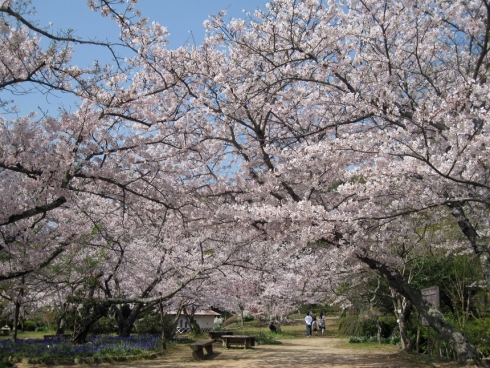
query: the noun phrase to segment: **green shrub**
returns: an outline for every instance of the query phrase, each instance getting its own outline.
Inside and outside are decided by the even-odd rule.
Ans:
[[[348,340],[348,343],[360,343],[361,341],[360,337],[354,336],[350,336]]]
[[[346,315],[339,320],[338,326],[338,330],[341,335],[346,336],[352,336],[356,334],[356,327],[358,320],[358,316],[356,315]]]
[[[35,331],[37,327],[36,323],[34,321],[26,320],[25,322],[24,320],[23,330],[26,331]]]
[[[199,325],[195,322],[194,321],[191,325],[192,329],[191,333],[189,335],[192,337],[197,337],[201,335],[202,333],[202,331]]]
[[[346,315],[340,319],[339,323],[338,328],[340,334],[346,336],[377,336],[377,329],[376,320],[372,318],[363,318],[357,315]]]
[[[390,344],[395,345],[401,341],[401,338],[399,337],[392,337],[389,341]]]
[[[90,332],[94,334],[109,334],[114,332],[116,324],[115,320],[111,318],[107,317],[102,317],[90,327]]]
[[[277,336],[276,334],[260,332],[257,336],[256,338],[257,344],[262,345],[266,345],[281,344],[281,342],[277,341]]]
[[[137,332],[141,334],[161,334],[161,325],[162,327],[161,316],[155,313],[154,314],[150,314],[139,320],[136,326]],[[165,339],[170,341],[175,334],[176,323],[175,325],[173,316],[169,315],[164,316],[163,324]]]
[[[361,336],[376,336],[378,332],[377,322],[375,319],[369,318],[367,319],[360,319],[358,322],[356,330],[356,335]]]
[[[139,320],[136,326],[136,329],[138,333],[149,334],[161,334],[161,318],[159,315],[155,314],[150,314]],[[172,334],[173,336],[173,331]]]
[[[470,343],[478,347],[482,353],[486,356],[490,356],[490,318],[482,318],[469,321],[466,326],[465,330],[465,334]]]

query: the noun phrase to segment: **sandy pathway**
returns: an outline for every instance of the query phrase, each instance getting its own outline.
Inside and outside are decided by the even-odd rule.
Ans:
[[[420,363],[421,357],[400,353],[397,348],[388,346],[374,346],[369,349],[351,349],[343,343],[345,340],[323,337],[314,337],[312,338],[289,339],[282,340],[282,345],[262,345],[246,350],[234,348],[230,349],[222,348],[221,343],[215,343],[213,347],[215,353],[210,357],[202,361],[194,361],[191,357],[191,349],[185,345],[179,346],[176,350],[164,357],[156,360],[131,362],[133,363],[103,364],[92,366],[101,368],[114,367],[134,368],[138,367],[159,368],[225,368],[229,367],[240,368],[258,368],[329,367],[343,368],[352,367],[375,367],[384,368],[407,367],[433,367],[437,366]],[[26,368],[47,367],[42,365],[35,365],[19,364],[18,368]],[[77,367],[92,368],[88,365],[82,365]],[[78,366],[68,366],[73,368]]]

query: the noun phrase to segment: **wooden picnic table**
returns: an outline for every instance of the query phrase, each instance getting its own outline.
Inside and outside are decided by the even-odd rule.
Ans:
[[[223,347],[225,347],[229,349],[231,346],[237,346],[242,347],[245,349],[255,346],[255,336],[237,335],[223,335],[221,337],[223,341]]]
[[[210,331],[209,333],[209,337],[214,340],[219,341],[217,340],[222,340],[222,336],[225,335],[233,335],[233,331]]]

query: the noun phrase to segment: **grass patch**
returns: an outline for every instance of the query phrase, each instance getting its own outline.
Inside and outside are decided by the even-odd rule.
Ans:
[[[395,352],[399,352],[400,350],[399,348],[393,345],[387,344],[381,344],[381,345],[376,342],[356,343],[357,344],[350,343],[344,339],[339,339],[335,344],[336,347],[340,349],[352,350],[361,351],[374,351],[391,352],[391,353]]]
[[[56,334],[56,331],[52,330],[42,331],[24,331],[20,330],[17,334],[17,338],[20,339],[43,339],[45,334],[46,335],[52,335]],[[0,341],[6,340],[10,340],[12,338],[11,334],[10,336],[1,335],[0,337]]]

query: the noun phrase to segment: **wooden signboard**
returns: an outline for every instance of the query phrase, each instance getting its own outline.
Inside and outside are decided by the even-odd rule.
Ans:
[[[421,290],[422,297],[427,301],[433,306],[436,308],[440,308],[439,290],[439,286],[435,286],[427,288]],[[422,319],[422,323],[424,326],[428,326],[428,322],[423,317]]]

